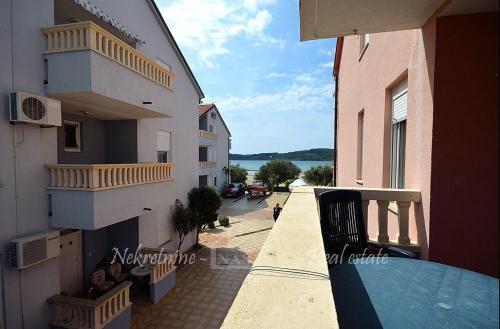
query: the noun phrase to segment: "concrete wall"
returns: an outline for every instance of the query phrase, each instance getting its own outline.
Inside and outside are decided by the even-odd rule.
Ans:
[[[143,119],[137,121],[138,162],[157,162],[157,155],[156,134],[158,130],[168,131],[172,133],[172,158],[175,165],[174,172],[175,180],[162,185],[157,195],[161,197],[158,204],[152,208],[152,212],[139,216],[139,232],[140,240],[144,245],[154,247],[161,245],[170,249],[175,249],[177,238],[171,227],[171,208],[177,198],[187,204],[187,193],[198,184],[198,108],[199,98],[196,90],[181,62],[168,42],[160,24],[146,1],[126,0],[117,1],[101,0],[94,0],[94,4],[113,17],[139,36],[145,42],[136,48],[154,60],[158,59],[171,66],[176,76],[173,81],[173,90],[172,97],[168,99],[170,91],[163,89],[157,92],[168,98],[164,103],[153,99],[153,104],[157,110],[172,116],[171,118],[159,119]],[[195,240],[195,233],[185,239],[183,248],[191,247]]]
[[[422,246],[422,257],[492,275],[498,276],[498,177],[498,137],[499,132],[498,113],[498,13],[432,18],[422,29],[370,35],[370,43],[363,57],[359,60],[359,40],[355,37],[345,38],[340,68],[339,87],[339,159],[338,164],[339,186],[356,186],[356,156],[357,114],[363,109],[365,114],[363,172],[364,187],[388,187],[390,132],[390,88],[403,78],[408,77],[408,121],[406,148],[405,188],[419,189],[422,193],[422,203],[411,210],[410,238]],[[371,205],[369,215],[369,233],[372,238],[377,234],[376,205]],[[389,217],[389,236],[394,237],[397,232],[396,215]]]
[[[137,127],[137,120],[112,120],[104,122],[105,134],[106,163],[116,164],[117,163],[134,163],[138,162]]]
[[[437,19],[435,87],[434,92],[434,116],[431,194],[430,251],[429,259],[470,269],[498,277],[499,241],[498,237],[499,213],[498,205],[499,195],[499,95],[498,68],[499,50],[498,17],[498,13],[446,17]]]
[[[405,188],[422,190],[422,204],[410,209],[410,239],[422,245],[422,257],[427,258],[428,240],[428,222],[430,207],[430,177],[432,129],[432,118],[433,52],[435,21],[431,19],[422,30],[414,30],[371,34],[369,45],[360,59],[360,39],[355,36],[345,37],[338,81],[338,186],[361,187],[389,187],[391,128],[391,88],[404,79],[408,79],[408,110],[405,177]],[[360,111],[364,111],[363,168],[363,185],[357,184],[357,155],[358,115]],[[371,202],[369,212],[369,235],[375,239],[378,230],[376,203]],[[389,237],[395,240],[397,233],[397,216],[390,212],[389,221]]]
[[[53,6],[50,0],[33,1],[29,0],[0,1],[0,39],[3,45],[0,50],[0,125],[0,246],[3,255],[7,255],[7,243],[11,239],[49,229],[48,220],[48,200],[46,191],[48,176],[44,163],[57,163],[57,128],[42,128],[32,125],[10,125],[8,118],[8,94],[18,90],[43,95],[45,74],[43,61],[41,54],[45,47],[45,41],[40,31],[40,27],[52,25],[53,19]],[[6,328],[12,329],[23,328],[46,328],[49,318],[49,307],[45,299],[59,292],[59,259],[54,259],[20,271],[8,269],[6,262],[2,263],[3,296],[5,311]]]
[[[68,113],[62,113],[62,121],[66,120],[75,121],[80,123],[81,137],[81,152],[64,152],[64,127],[57,127],[57,141],[58,163],[63,164],[98,164],[109,163],[113,164],[120,163],[137,163],[137,124],[136,120],[99,120],[84,116],[80,116]]]
[[[138,245],[138,218],[136,217],[114,225],[97,230],[91,231],[83,231],[82,237],[83,241],[83,269],[84,289],[90,288],[90,279],[92,274],[96,269],[96,265],[106,258],[107,262],[111,261],[114,254],[113,248],[116,247],[122,254],[127,247],[130,253],[134,253]],[[124,264],[124,268],[129,269],[134,266]]]
[[[62,126],[57,128],[57,143],[58,159],[57,163],[64,164],[95,164],[106,163],[106,153],[104,121],[82,116],[79,116],[67,113],[62,113],[62,121],[66,120],[75,121],[80,123],[81,139],[81,152],[64,152],[64,127]]]

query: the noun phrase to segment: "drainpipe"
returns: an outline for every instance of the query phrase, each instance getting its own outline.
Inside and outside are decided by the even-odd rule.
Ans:
[[[338,94],[339,78],[339,74],[340,62],[342,53],[343,43],[344,37],[338,37],[337,39],[334,63],[333,73],[335,85],[334,106],[334,139],[333,143],[334,151],[334,161],[333,182],[333,186],[337,186],[337,182],[338,178],[337,176],[338,172],[338,125]]]

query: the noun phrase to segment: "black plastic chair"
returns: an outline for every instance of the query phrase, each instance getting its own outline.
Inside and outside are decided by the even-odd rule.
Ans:
[[[362,209],[361,193],[359,191],[345,190],[332,191],[324,192],[319,195],[320,215],[321,230],[326,254],[332,259],[344,260],[364,254],[369,250],[375,248],[377,253],[380,249],[385,254],[392,257],[417,258],[414,253],[397,248],[384,246],[373,242],[368,242],[364,223]],[[337,257],[330,257],[333,255],[337,255]]]

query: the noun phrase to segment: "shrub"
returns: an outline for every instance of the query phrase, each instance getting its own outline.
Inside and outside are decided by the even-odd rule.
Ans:
[[[261,166],[255,177],[256,180],[262,180],[266,184],[272,189],[282,183],[289,179],[293,179],[297,178],[301,171],[293,162],[285,160],[273,160]]]
[[[215,227],[215,223],[213,222],[209,222],[207,226],[208,226],[209,229],[214,229]]]
[[[232,183],[246,183],[248,172],[246,169],[240,167],[239,163],[238,165],[231,165],[229,171]]]
[[[307,170],[304,174],[304,178],[305,182],[311,185],[324,186],[331,186],[333,178],[333,169],[329,166],[314,166]]]
[[[219,194],[212,188],[207,186],[205,187],[197,188],[193,188],[188,194],[189,204],[189,208],[197,212],[199,216],[198,230],[202,228],[202,226],[207,225],[217,220],[218,215],[217,212],[222,204]]]
[[[220,225],[225,227],[229,226],[229,217],[225,216],[219,216],[218,219],[218,221]]]
[[[189,233],[197,228],[199,223],[199,214],[195,211],[188,208],[186,209],[181,201],[177,199],[175,202],[175,206],[172,218],[173,226],[174,230],[177,232],[179,239],[177,250],[177,254],[179,254],[181,246],[185,238]]]

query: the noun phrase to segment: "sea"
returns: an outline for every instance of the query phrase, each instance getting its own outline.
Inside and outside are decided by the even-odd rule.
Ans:
[[[260,167],[268,162],[268,160],[230,160],[231,165],[235,165],[239,164],[240,166],[248,171],[251,176],[257,171],[258,171]],[[292,162],[298,166],[301,169],[302,173],[307,170],[314,166],[323,166],[325,165],[330,166],[334,165],[332,161],[297,161],[293,160]]]

